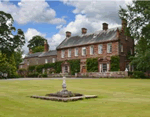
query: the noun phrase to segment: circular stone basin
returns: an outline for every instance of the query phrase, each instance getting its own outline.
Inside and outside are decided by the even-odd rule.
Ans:
[[[67,97],[65,98],[70,97],[83,96],[83,94],[77,93],[72,93],[72,92],[65,89],[65,90],[60,91],[56,93],[45,94],[47,95],[45,96],[56,97]]]

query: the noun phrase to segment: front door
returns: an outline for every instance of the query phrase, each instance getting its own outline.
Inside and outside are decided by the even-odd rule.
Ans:
[[[86,67],[84,65],[82,68],[82,73],[86,73]]]

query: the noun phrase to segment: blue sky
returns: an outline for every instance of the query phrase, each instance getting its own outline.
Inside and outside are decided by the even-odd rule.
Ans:
[[[83,1],[79,0],[74,1],[72,0],[50,1],[40,0],[29,0],[13,1],[3,0],[6,2],[4,2],[0,0],[0,10],[9,13],[13,16],[14,20],[14,25],[17,29],[19,28],[23,30],[25,35],[26,41],[26,43],[22,49],[23,49],[25,54],[27,54],[28,50],[27,46],[28,42],[32,37],[36,35],[40,35],[46,38],[48,41],[51,50],[54,49],[64,40],[66,31],[70,31],[72,34],[72,36],[81,34],[81,28],[85,27],[86,28],[88,33],[92,33],[94,32],[102,29],[102,23],[106,22],[109,26],[107,27],[111,28],[121,26],[121,21],[119,18],[118,13],[119,7],[120,5],[125,8],[126,4],[131,3],[131,0],[87,0]]]

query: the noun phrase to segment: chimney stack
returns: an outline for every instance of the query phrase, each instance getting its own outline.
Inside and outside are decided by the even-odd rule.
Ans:
[[[48,52],[48,47],[47,40],[45,40],[44,43],[44,52]]]
[[[83,35],[87,33],[87,29],[85,28],[80,29],[82,30],[82,33]]]
[[[124,30],[127,26],[127,21],[124,19],[122,19],[122,30]]]
[[[32,54],[32,50],[33,49],[29,48],[29,54]]]
[[[103,23],[103,30],[105,30],[105,32],[108,28],[108,24],[107,23]]]
[[[71,37],[71,32],[67,31],[66,32],[66,36],[67,38]]]

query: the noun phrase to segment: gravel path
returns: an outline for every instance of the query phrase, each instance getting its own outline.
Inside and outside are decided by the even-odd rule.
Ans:
[[[62,78],[13,78],[13,79],[0,79],[0,80],[50,80],[50,79],[59,79],[62,80]],[[87,78],[66,78],[66,79],[87,79]],[[88,79],[89,79],[89,78]]]

